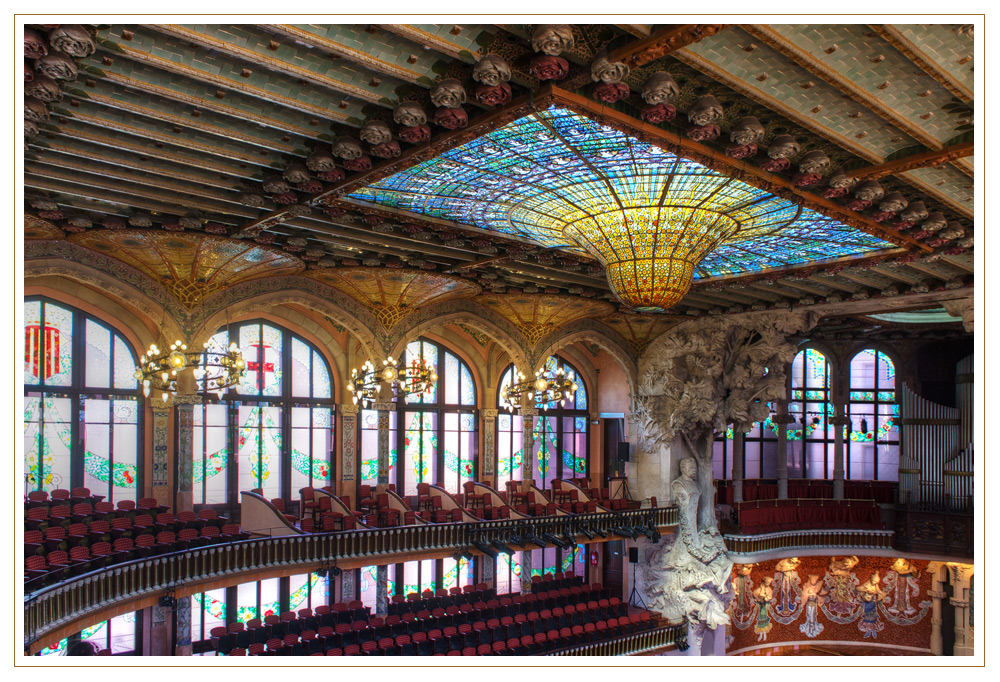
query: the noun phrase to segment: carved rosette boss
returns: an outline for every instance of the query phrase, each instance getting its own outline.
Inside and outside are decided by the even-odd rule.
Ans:
[[[472,77],[478,84],[474,96],[479,103],[488,106],[501,106],[510,102],[512,95],[511,87],[508,83],[511,78],[511,71],[505,60],[495,54],[487,54],[480,59],[473,69]]]
[[[529,73],[540,81],[553,80],[561,80],[567,76],[569,71],[569,62],[560,56],[564,52],[573,50],[574,40],[572,28],[568,25],[537,25],[532,34],[532,47],[535,52],[540,54],[532,59],[529,66]]]

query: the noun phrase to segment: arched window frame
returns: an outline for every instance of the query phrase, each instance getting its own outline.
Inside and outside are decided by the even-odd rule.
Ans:
[[[460,494],[463,482],[476,480],[478,472],[478,388],[472,367],[456,350],[426,337],[420,337],[409,343],[400,360],[400,366],[407,365],[418,351],[434,363],[438,379],[430,396],[423,394],[398,398],[389,414],[390,468],[389,477],[399,494],[406,496],[416,495],[416,485],[423,482],[435,484],[442,483],[449,492]],[[361,445],[361,473],[358,477],[358,485],[375,483],[377,479],[377,416],[375,410],[361,409],[358,438]],[[457,384],[449,391],[449,359],[454,359]],[[411,464],[422,467],[419,476],[408,460],[409,453],[415,458]],[[407,428],[419,414],[420,423],[414,428]],[[454,455],[455,470],[448,466]],[[456,392],[457,401],[448,399]]]
[[[139,383],[133,378],[137,357],[131,343],[116,327],[73,306],[45,296],[25,296],[25,304],[39,302],[40,307],[38,327],[42,331],[46,326],[46,311],[50,305],[70,312],[72,328],[72,339],[69,357],[71,364],[69,385],[61,386],[47,382],[43,371],[39,371],[39,384],[24,383],[25,415],[27,420],[30,399],[39,399],[39,421],[44,424],[46,399],[68,400],[69,413],[66,417],[69,428],[70,479],[48,482],[43,459],[37,475],[25,470],[25,494],[30,490],[52,490],[58,488],[89,487],[93,493],[114,502],[124,499],[139,500],[143,489],[144,457],[144,399]],[[108,386],[96,386],[88,382],[89,352],[87,346],[88,325],[95,325],[109,334]],[[87,470],[88,437],[93,433],[95,437],[107,428],[108,479],[106,487],[99,487],[85,477]],[[115,449],[134,445],[134,464],[115,460]],[[35,357],[29,358],[30,348],[25,347],[25,361],[46,363],[47,350],[43,348]],[[88,402],[95,407],[94,412],[108,412],[106,421],[87,416]],[[123,350],[127,353],[130,364],[116,367],[117,355]],[[38,452],[42,453],[46,448],[43,428],[38,437]],[[115,387],[126,374],[131,379],[123,383],[134,384],[134,388]],[[106,411],[101,409],[101,403],[110,403]],[[119,411],[117,404],[120,400],[124,409]],[[114,485],[117,478],[123,485]],[[127,435],[128,431],[134,432],[130,439]],[[94,478],[96,469],[90,472]]]
[[[797,420],[787,426],[787,439],[789,456],[789,478],[832,479],[834,459],[834,434],[832,400],[834,369],[827,354],[814,346],[801,347],[793,359],[788,375],[788,413]],[[818,354],[824,361],[821,386],[810,386],[808,357],[810,353]],[[801,377],[795,373],[795,365],[801,355]]]
[[[195,505],[234,509],[239,507],[239,491],[257,486],[241,485],[239,467],[235,465],[241,442],[240,409],[255,410],[246,415],[249,420],[253,414],[262,415],[264,409],[277,408],[279,423],[276,430],[280,437],[277,488],[265,488],[265,497],[280,497],[288,501],[299,499],[299,487],[333,485],[335,462],[336,379],[325,356],[317,345],[289,329],[268,319],[256,318],[231,323],[219,329],[213,336],[226,335],[222,346],[227,348],[231,339],[240,339],[240,329],[258,326],[258,343],[263,344],[263,324],[277,330],[281,338],[280,385],[276,395],[263,395],[262,375],[258,375],[258,394],[241,393],[238,386],[227,389],[220,398],[213,392],[201,392],[202,404],[194,406],[193,428],[202,430],[201,437],[196,433],[193,442]],[[210,466],[218,466],[211,462],[208,433],[210,429],[224,430],[226,449],[225,483],[225,502],[206,502]],[[293,395],[293,345],[297,341],[309,350],[310,365],[308,395]],[[309,449],[307,467],[309,474],[296,470],[305,480],[293,481],[294,457],[296,436],[302,432],[308,432]],[[329,379],[329,397],[314,397],[316,376],[314,366],[318,358]],[[324,432],[328,447],[324,455],[317,457],[316,433],[322,442]],[[300,425],[300,414],[303,409],[310,410],[306,425]],[[264,428],[257,423],[258,443],[262,440]],[[264,457],[258,447],[258,470]],[[256,363],[243,349],[249,365]],[[215,442],[219,442],[222,433],[216,432]]]
[[[877,348],[863,348],[853,355],[848,366],[849,383],[847,413],[852,424],[845,434],[845,478],[849,480],[898,480],[899,448],[899,421],[900,417],[895,373],[896,363],[887,353]],[[874,384],[871,388],[859,385],[855,370],[855,362],[865,353],[874,354]],[[882,363],[887,363],[892,369],[893,378],[892,387],[881,385]],[[866,445],[872,446],[872,461],[868,464],[863,454],[859,459],[859,450],[863,451]],[[867,433],[862,432],[862,419],[864,419]]]
[[[576,382],[583,390],[583,406],[578,392],[574,397],[573,407],[550,403],[549,410],[540,409],[534,420],[533,470],[536,483],[542,490],[551,487],[550,482],[555,479],[586,477],[590,471],[589,416],[590,391],[582,374],[569,362],[557,354],[546,360],[546,367],[550,369],[563,368],[567,373],[572,372]],[[510,363],[501,374],[495,399],[499,412],[497,421],[495,470],[497,474],[497,488],[502,489],[506,480],[521,480],[521,461],[516,458],[523,446],[522,420],[517,412],[510,414],[501,400],[500,394],[505,384],[511,380],[514,365]],[[539,454],[539,437],[550,438],[554,443],[558,455],[555,468],[541,472]],[[584,468],[582,472],[566,468],[564,460],[566,452],[584,462]],[[502,476],[501,460],[510,460],[509,475]],[[566,449],[568,439],[577,439],[571,451]],[[580,443],[584,445],[584,454],[581,459],[578,449]],[[505,448],[500,445],[510,443]]]

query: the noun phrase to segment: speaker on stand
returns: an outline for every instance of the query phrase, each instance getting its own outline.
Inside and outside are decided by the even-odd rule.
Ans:
[[[633,568],[632,588],[628,600],[628,605],[636,607],[640,607],[644,609],[648,609],[641,595],[636,587],[638,559],[638,547],[628,547],[628,561],[632,564]]]
[[[625,472],[625,464],[630,460],[630,445],[627,441],[618,443],[616,461],[616,476],[624,476]]]

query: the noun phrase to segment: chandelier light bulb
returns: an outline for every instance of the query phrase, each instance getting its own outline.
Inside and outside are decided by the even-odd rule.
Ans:
[[[547,387],[548,383],[545,377],[539,376],[536,380],[534,384],[535,387],[538,392],[544,391]]]
[[[167,393],[165,392],[163,393],[162,394],[162,399],[164,403],[168,402],[169,397]]]

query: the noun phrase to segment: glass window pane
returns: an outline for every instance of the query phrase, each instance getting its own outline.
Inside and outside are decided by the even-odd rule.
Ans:
[[[39,383],[41,379],[44,337],[41,326],[41,311],[42,303],[38,301],[25,301],[24,309],[24,384],[35,385]]]
[[[312,352],[308,345],[293,336],[291,345],[292,349],[292,395],[295,397],[310,397],[311,362]]]
[[[459,361],[457,357],[450,353],[445,353],[445,370],[444,374],[445,394],[445,404],[457,404],[460,402],[459,389],[459,383],[460,379],[459,372]]]
[[[325,361],[319,353],[314,351],[313,354],[313,388],[312,397],[317,398],[332,398],[330,374]]]
[[[88,319],[85,324],[86,334],[85,386],[95,388],[110,388],[111,358],[111,347],[112,337],[111,332],[107,328]]]
[[[43,373],[42,379],[45,384],[52,386],[71,386],[72,379],[73,314],[71,310],[47,302],[43,307],[44,329],[29,330],[35,337],[32,347],[31,365]]]
[[[120,389],[130,390],[138,388],[138,381],[135,376],[136,364],[128,347],[121,337],[116,335],[114,342],[115,363],[114,374],[114,382],[115,388]]]

